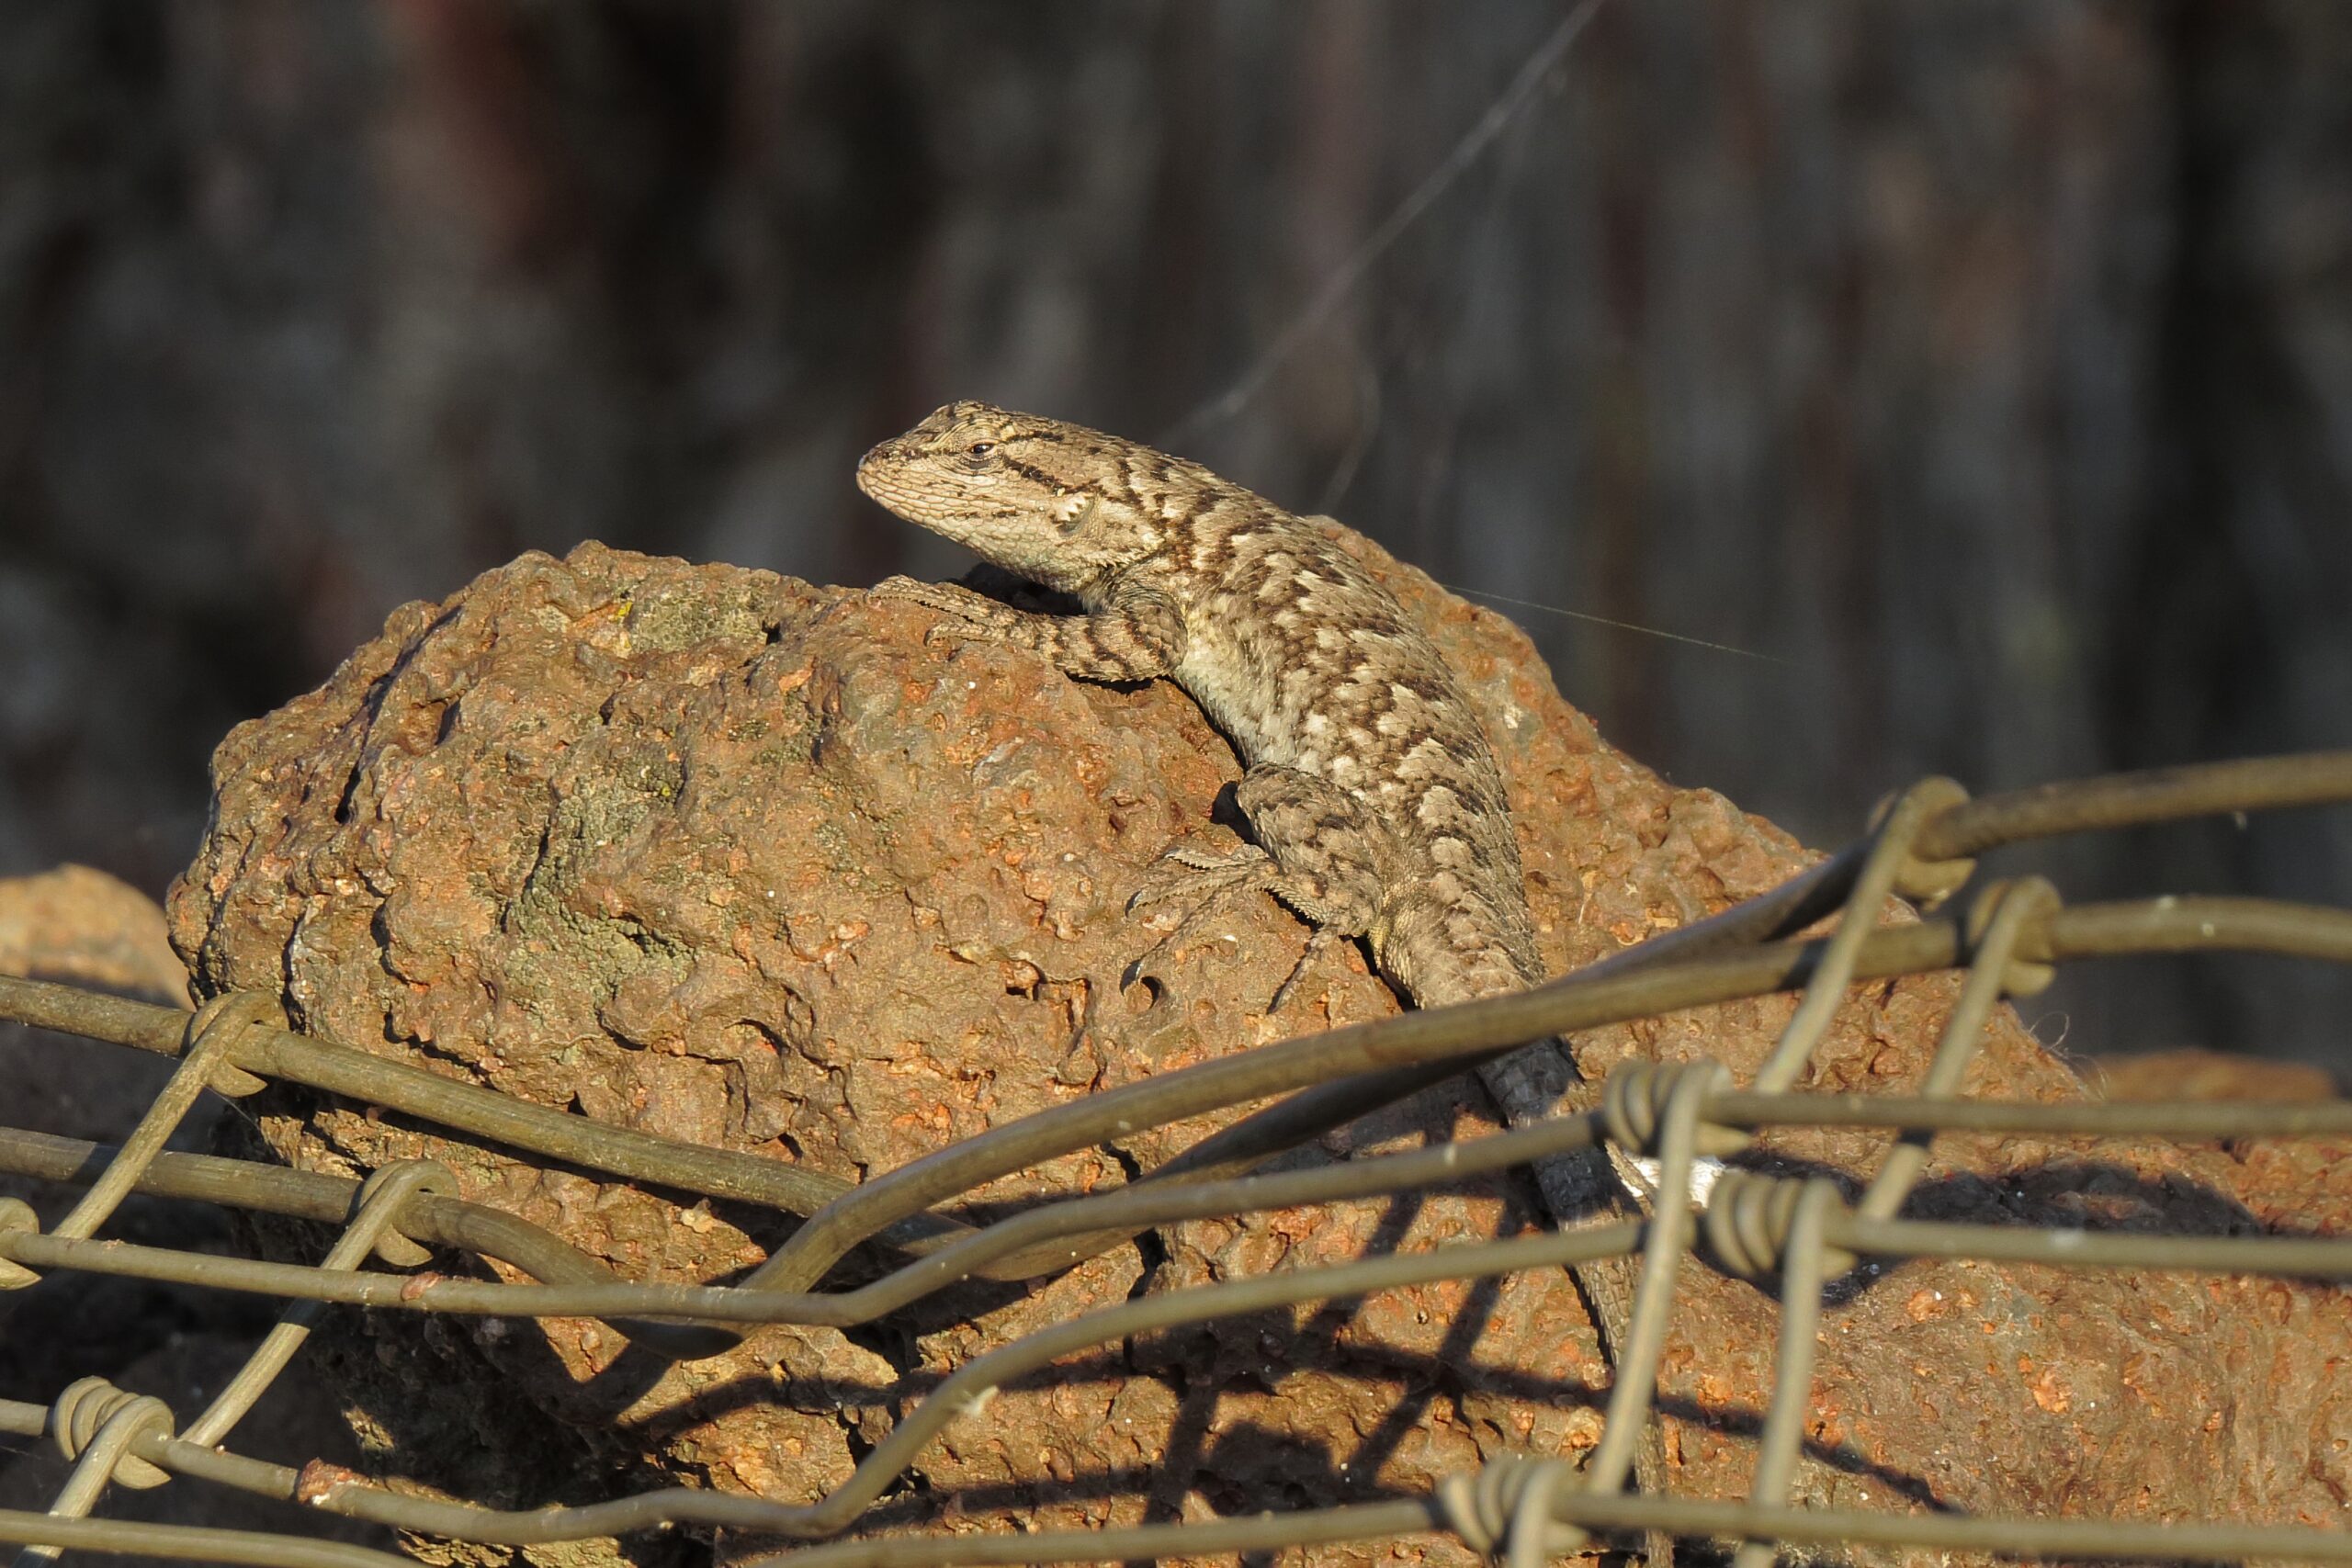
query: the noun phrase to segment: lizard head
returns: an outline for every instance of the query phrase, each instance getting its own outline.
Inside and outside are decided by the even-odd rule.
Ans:
[[[1107,575],[1149,555],[1166,540],[1159,512],[1136,487],[1134,459],[1148,457],[1165,468],[1169,461],[1130,442],[1069,423],[968,400],[947,404],[906,433],[872,447],[858,465],[859,488],[895,513],[975,550],[983,559],[1049,587],[1080,593]]]

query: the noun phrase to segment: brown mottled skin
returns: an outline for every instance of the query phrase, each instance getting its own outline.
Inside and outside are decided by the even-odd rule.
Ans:
[[[1314,949],[1337,937],[1365,937],[1380,971],[1422,1007],[1517,990],[1543,980],[1502,776],[1473,705],[1442,656],[1389,592],[1315,526],[1198,465],[1119,437],[975,401],[959,401],[866,453],[857,470],[860,488],[895,513],[968,547],[989,562],[1079,600],[1082,615],[1025,614],[961,586],[890,578],[874,592],[942,612],[944,631],[1027,647],[1074,676],[1102,681],[1175,680],[1233,740],[1248,768],[1235,793],[1256,842],[1226,856],[1172,849],[1181,871],[1138,896],[1138,902],[1263,886],[1317,928]],[[1521,1124],[1551,1114],[1577,1072],[1557,1042],[1544,1042],[1480,1069],[1509,1121]],[[1566,1223],[1624,1206],[1627,1194],[1601,1159],[1590,1156],[1542,1165],[1538,1180],[1555,1217]],[[1576,1270],[1612,1353],[1631,1318],[1630,1272],[1617,1261]]]

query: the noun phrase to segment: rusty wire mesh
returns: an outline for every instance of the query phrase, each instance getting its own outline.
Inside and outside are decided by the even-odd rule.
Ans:
[[[1889,803],[1862,840],[1777,890],[1526,993],[1334,1030],[1224,1056],[1004,1124],[859,1187],[751,1155],[688,1145],[530,1104],[284,1029],[276,998],[232,993],[193,1014],[31,980],[0,977],[0,1017],[177,1058],[175,1074],[120,1148],[0,1127],[0,1170],[87,1189],[46,1233],[23,1201],[0,1199],[0,1290],[73,1270],[254,1293],[289,1303],[238,1375],[194,1418],[89,1377],[43,1404],[0,1400],[0,1432],[51,1438],[75,1464],[48,1514],[0,1510],[0,1534],[36,1562],[66,1548],[259,1564],[393,1564],[385,1552],[300,1536],[93,1518],[107,1487],[206,1482],[426,1535],[518,1546],[698,1525],[819,1540],[778,1561],[895,1565],[1193,1557],[1449,1531],[1476,1551],[1528,1564],[1605,1533],[1656,1529],[1736,1543],[1736,1562],[1757,1568],[1782,1544],[1873,1545],[2077,1558],[2352,1560],[2352,1531],[2197,1521],[2150,1523],[1800,1508],[1789,1501],[1826,1285],[1866,1261],[1930,1256],[2086,1269],[2196,1270],[2352,1280],[2352,1237],[2113,1234],[1897,1219],[1937,1133],[2231,1139],[2352,1134],[2352,1103],[2040,1104],[1959,1098],[1961,1077],[1996,1005],[2046,986],[2057,965],[2093,956],[2230,950],[2352,963],[2352,910],[2245,898],[2181,897],[2070,907],[2045,879],[1996,882],[1961,900],[1981,852],[2020,840],[2219,814],[2352,802],[2352,751],[2124,774],[1973,801],[1950,780],[1928,780]],[[678,1487],[581,1506],[505,1511],[403,1495],[320,1461],[297,1471],[220,1447],[332,1303],[379,1311],[593,1317],[663,1357],[708,1356],[756,1325],[867,1323],[967,1278],[1027,1279],[1155,1224],[1411,1191],[1607,1141],[1661,1164],[1660,1200],[1649,1219],[1305,1268],[1133,1300],[1064,1322],[962,1366],[894,1428],[832,1494],[803,1506]],[[1596,1447],[1578,1469],[1558,1456],[1516,1455],[1446,1479],[1425,1496],[1105,1530],[857,1538],[861,1517],[941,1427],[1003,1385],[1077,1351],[1162,1328],[1446,1279],[1469,1280],[1616,1255],[1641,1258],[1637,1306]],[[782,1210],[805,1221],[755,1273],[729,1287],[629,1282],[535,1224],[458,1198],[448,1171],[423,1159],[379,1170],[365,1182],[164,1148],[203,1089],[241,1096],[271,1080],[303,1085],[611,1177]],[[1757,1082],[1738,1090],[1719,1063],[1629,1066],[1611,1075],[1599,1109],[1520,1131],[1312,1168],[1250,1174],[1271,1156],[1530,1039],[1781,990],[1802,996]],[[1777,1290],[1783,1309],[1774,1383],[1745,1502],[1626,1491],[1684,1257]],[[1849,985],[1946,968],[1965,972],[1925,1081],[1904,1098],[1791,1092]],[[1136,1126],[1272,1101],[1127,1189],[1044,1204],[977,1230],[933,1212],[979,1184]],[[131,1192],[340,1224],[341,1235],[315,1267],[137,1246],[98,1235]],[[1885,1129],[1890,1147],[1855,1201],[1830,1180],[1730,1169],[1699,1207],[1687,1200],[1696,1157],[1736,1151],[1750,1129],[1793,1125]],[[511,1285],[416,1272],[438,1247],[501,1260],[540,1282]],[[905,1261],[857,1289],[820,1289],[834,1262],[870,1240]],[[1878,924],[1890,896],[1928,908],[1918,923]]]

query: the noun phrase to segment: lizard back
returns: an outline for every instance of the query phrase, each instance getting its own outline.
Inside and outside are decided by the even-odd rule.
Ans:
[[[859,466],[859,484],[895,513],[967,546],[996,565],[1077,597],[1091,612],[1146,602],[1182,626],[1168,673],[1203,706],[1250,763],[1295,768],[1361,802],[1385,896],[1367,934],[1380,969],[1422,1006],[1473,999],[1542,981],[1501,773],[1468,696],[1437,649],[1388,591],[1322,529],[1197,464],[1105,433],[970,401],[949,404],[901,436],[876,446]]]
[[[1192,515],[1161,552],[1135,566],[1184,605],[1188,641],[1174,675],[1252,763],[1271,762],[1315,775],[1360,801],[1378,831],[1383,886],[1392,890],[1368,934],[1380,966],[1419,1002],[1431,1006],[1518,988],[1543,979],[1523,895],[1522,869],[1500,772],[1469,697],[1440,652],[1388,591],[1324,530],[1238,487],[1217,482],[1230,493]]]

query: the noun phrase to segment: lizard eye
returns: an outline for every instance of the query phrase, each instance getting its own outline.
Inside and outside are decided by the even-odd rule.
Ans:
[[[978,461],[989,457],[995,451],[995,444],[988,441],[976,441],[969,445],[966,450],[966,457]]]

